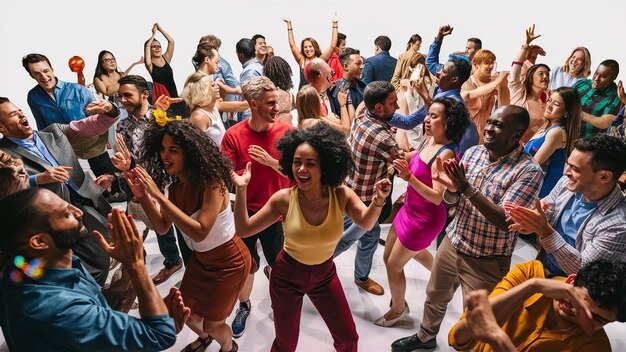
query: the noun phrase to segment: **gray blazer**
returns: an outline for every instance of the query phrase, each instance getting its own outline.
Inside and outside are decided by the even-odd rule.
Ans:
[[[71,166],[72,170],[69,172],[71,181],[78,187],[77,193],[83,197],[91,200],[99,212],[105,216],[111,212],[111,206],[102,195],[102,189],[94,183],[90,176],[86,175],[81,166],[69,140],[66,135],[70,129],[69,125],[63,124],[53,124],[40,131],[34,131],[45,145],[50,153],[61,166]],[[53,166],[46,161],[40,158],[14,143],[7,138],[0,139],[0,149],[15,158],[23,161],[25,169],[30,175],[41,173]],[[53,183],[42,185],[40,187],[48,189],[69,202],[70,198],[70,193],[68,187],[65,183]]]

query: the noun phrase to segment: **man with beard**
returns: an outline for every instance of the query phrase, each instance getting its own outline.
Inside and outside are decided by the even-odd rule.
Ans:
[[[396,142],[390,129],[389,121],[397,108],[397,94],[392,84],[384,81],[373,81],[364,90],[364,100],[367,111],[363,116],[355,120],[349,139],[356,165],[356,172],[352,178],[348,178],[347,183],[368,207],[373,201],[375,206],[382,207],[387,203],[385,199],[375,199],[375,183],[387,177],[387,170],[394,160],[402,158],[401,151]],[[349,248],[354,242],[358,241],[354,273],[356,285],[369,293],[376,295],[384,295],[384,288],[369,277],[373,258],[380,236],[380,226],[378,220],[371,229],[364,230],[358,227],[345,215],[344,220],[344,232],[334,252],[335,257]],[[385,213],[387,209],[383,209],[381,213]],[[387,217],[383,214],[381,218]]]
[[[118,95],[120,103],[124,106],[128,113],[128,117],[120,122],[117,127],[117,132],[121,135],[129,153],[134,161],[139,161],[141,156],[143,137],[145,131],[153,120],[152,114],[155,108],[149,104],[148,98],[149,94],[147,82],[143,77],[135,75],[128,75],[119,80],[119,86]],[[174,273],[182,268],[182,261],[179,253],[173,228],[163,235],[157,235],[159,250],[164,257],[163,268],[153,279],[154,284],[158,285],[164,282]],[[131,167],[131,160],[127,160],[123,153],[117,152],[112,159],[116,167],[123,171],[128,171]],[[186,260],[193,253],[185,245],[181,237],[181,251]]]
[[[445,203],[455,203],[460,199],[454,219],[448,228],[448,232],[437,252],[427,287],[423,315],[418,333],[395,341],[391,346],[393,352],[406,352],[418,349],[434,349],[437,344],[436,338],[448,304],[460,284],[465,294],[480,289],[491,291],[509,271],[510,263],[518,232],[508,230],[507,215],[504,205],[509,202],[522,206],[528,206],[534,203],[543,182],[543,173],[540,167],[529,154],[525,153],[519,142],[529,125],[530,117],[525,108],[509,105],[498,109],[487,120],[484,132],[484,144],[470,148],[458,162],[451,158],[441,165],[441,161],[437,160],[440,172],[433,176],[448,187],[443,196]]]
[[[0,96],[0,132],[4,136],[0,141],[0,150],[5,152],[15,159],[21,159],[28,174],[30,187],[42,187],[52,191],[85,213],[85,224],[88,229],[106,232],[106,216],[111,210],[111,206],[102,195],[102,190],[82,169],[77,157],[72,148],[72,142],[77,138],[96,136],[107,130],[116,121],[120,111],[108,101],[102,100],[90,103],[85,110],[92,115],[78,121],[72,121],[68,124],[55,123],[39,131],[33,131],[25,114],[6,98]],[[92,238],[82,242],[74,249],[99,284],[104,285],[109,271],[110,258],[97,244]]]
[[[0,285],[0,321],[5,339],[10,351],[87,351],[91,350],[158,351],[171,347],[176,342],[176,333],[190,314],[189,309],[184,306],[178,290],[173,288],[166,299],[162,299],[149,277],[142,252],[143,241],[132,219],[119,210],[114,209],[110,218],[109,229],[113,241],[110,245],[100,233],[96,232],[95,237],[104,251],[128,268],[132,281],[138,292],[140,319],[111,310],[100,291],[100,287],[82,265],[81,260],[74,256],[71,248],[87,237],[91,237],[83,224],[83,212],[46,189],[34,188],[16,193],[0,201],[0,221],[3,225],[0,241],[2,251],[16,257],[12,263],[5,266]]]

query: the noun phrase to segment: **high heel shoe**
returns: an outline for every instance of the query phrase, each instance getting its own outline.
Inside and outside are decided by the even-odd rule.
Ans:
[[[404,309],[398,317],[394,319],[386,320],[384,315],[376,320],[374,322],[375,325],[383,327],[392,327],[399,322],[399,321],[404,319],[410,312],[410,310],[408,305],[405,301],[405,307]]]

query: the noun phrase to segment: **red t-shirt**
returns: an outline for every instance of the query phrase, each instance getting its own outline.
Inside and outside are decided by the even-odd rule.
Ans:
[[[335,72],[335,75],[331,78],[331,82],[335,82],[343,77],[343,71],[341,63],[338,56],[335,51],[333,52],[327,63]]]
[[[248,186],[247,199],[247,206],[248,210],[256,212],[261,209],[273,194],[281,189],[290,187],[290,180],[286,177],[278,173],[270,167],[261,164],[253,160],[248,153],[248,149],[250,145],[256,145],[261,147],[275,159],[279,159],[281,155],[275,147],[276,141],[282,137],[285,133],[293,128],[291,125],[277,118],[271,128],[264,132],[255,132],[249,126],[249,119],[238,123],[226,131],[221,144],[221,150],[233,161],[233,169],[239,174],[243,173],[248,162],[252,162],[251,170],[252,176]]]

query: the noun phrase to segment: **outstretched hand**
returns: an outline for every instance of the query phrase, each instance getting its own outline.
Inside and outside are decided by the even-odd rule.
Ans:
[[[530,45],[530,43],[541,36],[542,35],[535,35],[535,24],[534,24],[526,30],[526,45]]]
[[[85,107],[85,111],[86,115],[90,115],[103,114],[107,113],[113,109],[112,103],[107,100],[101,99],[96,100],[90,103]]]
[[[101,248],[114,259],[129,267],[134,264],[144,263],[143,250],[143,239],[136,226],[132,216],[125,214],[123,210],[114,208],[108,218],[109,224],[108,229],[113,243],[108,243],[100,232],[94,230],[94,234]]]
[[[623,84],[621,80],[618,81],[617,91],[618,97],[620,100],[622,104],[626,105],[626,93],[625,93]]]
[[[136,179],[141,185],[147,194],[153,197],[157,198],[163,195],[160,190],[152,178],[145,169],[138,165],[131,171],[135,174]]]
[[[517,231],[524,234],[536,233],[541,238],[551,234],[555,231],[550,225],[544,210],[548,208],[549,204],[542,204],[540,199],[536,199],[535,205],[534,209],[524,207],[507,201],[504,205],[504,210],[508,213],[512,223],[509,226],[509,231]]]
[[[168,96],[164,95],[161,95],[154,103],[155,107],[161,110],[165,111],[173,104],[177,103],[182,102],[182,98],[172,98]]]
[[[116,133],[115,137],[116,145],[116,152],[111,158],[113,165],[118,169],[122,171],[126,171],[130,170],[130,167],[132,162],[132,158],[130,153],[128,149],[125,144],[124,140],[121,134]]]
[[[247,162],[245,170],[242,175],[239,175],[233,171],[231,171],[231,178],[234,184],[237,188],[245,188],[249,184],[251,177],[251,162]]]

